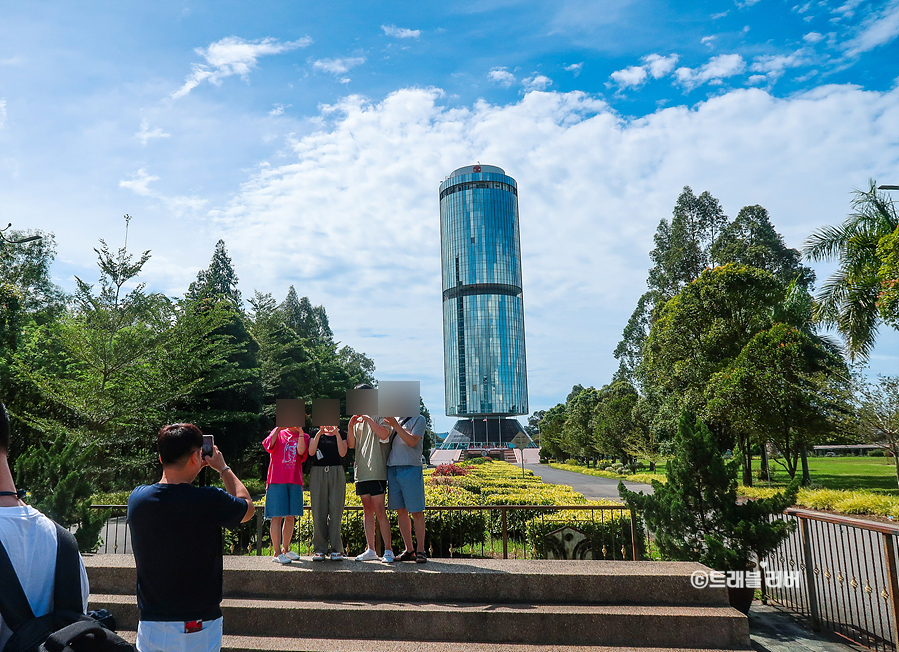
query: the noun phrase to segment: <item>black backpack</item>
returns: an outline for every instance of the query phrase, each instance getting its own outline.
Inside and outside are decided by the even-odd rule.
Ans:
[[[57,550],[54,583],[53,611],[41,617],[35,617],[6,551],[0,541],[0,585],[4,586],[0,594],[0,615],[13,633],[1,652],[134,652],[133,646],[119,636],[103,627],[100,623],[83,613],[78,546],[73,535],[57,524]]]

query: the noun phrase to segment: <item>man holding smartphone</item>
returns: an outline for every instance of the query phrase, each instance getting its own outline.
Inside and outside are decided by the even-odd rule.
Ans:
[[[137,487],[129,497],[127,519],[131,529],[137,576],[137,596],[140,613],[136,647],[139,652],[216,652],[221,649],[222,617],[220,606],[223,595],[222,527],[234,527],[253,518],[254,507],[248,491],[225,462],[221,452],[213,444],[211,456],[203,457],[203,436],[197,425],[181,423],[162,427],[157,438],[157,447],[163,476],[157,484]],[[191,484],[204,466],[209,466],[221,474],[226,491],[213,487],[196,487]]]

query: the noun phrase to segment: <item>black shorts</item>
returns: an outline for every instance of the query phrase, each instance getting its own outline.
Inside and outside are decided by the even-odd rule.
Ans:
[[[355,491],[358,496],[366,495],[377,496],[385,494],[387,487],[387,480],[370,480],[370,481],[355,482]]]

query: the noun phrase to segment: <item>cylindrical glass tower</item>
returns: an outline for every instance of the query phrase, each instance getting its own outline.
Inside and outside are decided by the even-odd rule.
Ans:
[[[457,169],[439,186],[442,268],[446,414],[461,418],[526,415],[528,410],[517,183],[496,166],[475,165]]]

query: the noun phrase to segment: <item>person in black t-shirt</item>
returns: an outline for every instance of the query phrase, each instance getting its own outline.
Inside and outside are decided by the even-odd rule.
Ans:
[[[308,454],[314,460],[310,472],[310,494],[314,528],[313,537],[313,561],[323,561],[330,554],[330,560],[344,560],[344,551],[341,533],[341,525],[346,493],[346,480],[343,463],[348,451],[347,436],[335,426],[321,426],[309,444]]]
[[[162,427],[157,439],[159,458],[163,468],[162,478],[158,484],[137,487],[129,497],[127,518],[131,531],[137,575],[137,597],[140,616],[136,645],[138,652],[217,652],[221,648],[222,620],[223,544],[222,527],[233,527],[253,517],[254,507],[248,491],[225,462],[217,447],[213,447],[213,455],[204,458],[201,452],[203,441],[201,430],[192,424],[175,424]],[[215,487],[196,487],[191,484],[204,466],[210,466],[221,474],[227,492]]]

